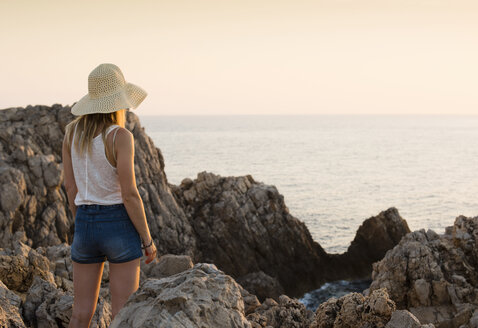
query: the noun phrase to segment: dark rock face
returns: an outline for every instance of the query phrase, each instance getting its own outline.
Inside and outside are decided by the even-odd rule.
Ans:
[[[409,229],[394,208],[364,222],[348,252],[342,255],[329,255],[312,238],[305,224],[290,214],[282,196],[275,187],[255,181],[250,175],[235,177],[223,177],[207,172],[199,172],[196,180],[184,179],[180,186],[170,185],[164,172],[164,159],[160,151],[146,134],[135,114],[128,112],[126,126],[135,136],[135,172],[138,189],[143,200],[149,227],[158,247],[159,254],[189,255],[194,262],[211,262],[259,294],[261,300],[271,296],[276,299],[283,293],[293,296],[315,288],[327,281],[348,278],[361,278],[370,274],[372,262],[380,259],[386,251],[395,245]],[[11,108],[0,111],[0,247],[9,247],[16,231],[24,231],[24,243],[34,248],[72,243],[75,222],[68,208],[66,194],[63,184],[63,170],[61,160],[61,149],[65,126],[74,118],[69,108],[57,104],[52,106],[29,106],[25,108]]]
[[[204,261],[215,263],[226,272],[241,281],[245,281],[255,292],[265,289],[259,285],[252,286],[253,279],[243,277],[249,274],[260,272],[278,281],[288,295],[299,295],[328,281],[340,279],[369,277],[373,262],[381,259],[387,251],[399,242],[402,236],[410,231],[405,220],[400,217],[396,209],[392,208],[365,221],[359,229],[356,237],[346,253],[339,255],[328,255],[319,244],[314,242],[306,226],[296,218],[290,214],[282,196],[275,187],[255,181],[250,175],[239,177],[223,177],[207,172],[200,172],[196,180],[184,179],[179,187],[173,189],[185,208],[195,232]],[[266,296],[259,292],[258,297],[263,300]],[[281,294],[279,286],[275,294]]]
[[[381,260],[387,252],[400,242],[401,238],[410,232],[407,222],[400,216],[396,208],[391,208],[378,214],[378,215],[365,220],[359,228],[354,239],[346,252],[337,256],[332,256],[334,265],[332,266],[338,269],[332,273],[334,278],[343,275],[343,279],[350,277],[369,277],[372,269],[372,263]]]
[[[326,254],[319,244],[313,241],[308,230],[304,224],[289,213],[282,196],[275,187],[256,182],[250,175],[239,177],[223,177],[202,171],[194,181],[185,179],[175,191],[178,196],[182,200],[198,238],[199,246],[204,261],[213,263],[234,277],[240,277],[252,272],[262,271],[273,278],[277,278],[288,294],[310,289],[311,284],[317,286],[324,282],[324,267],[321,263]]]

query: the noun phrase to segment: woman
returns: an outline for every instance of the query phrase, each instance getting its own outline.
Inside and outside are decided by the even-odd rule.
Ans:
[[[125,128],[125,109],[135,108],[143,101],[147,94],[144,90],[133,84],[126,82],[120,69],[115,65],[106,63],[98,66],[88,75],[88,93],[72,107],[71,112],[77,116],[66,128],[62,151],[66,188],[70,210],[75,218],[75,229],[71,252],[73,265],[74,298],[73,311],[69,327],[88,327],[96,308],[105,259],[109,261],[109,280],[113,318],[123,306],[128,298],[139,286],[140,259],[144,249],[148,264],[155,259],[157,251],[149,230],[142,201],[137,190],[134,171],[134,141],[132,133]]]

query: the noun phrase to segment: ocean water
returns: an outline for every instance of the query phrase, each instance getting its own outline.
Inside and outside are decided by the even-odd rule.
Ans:
[[[178,184],[186,177],[194,179],[199,171],[207,171],[226,176],[252,175],[254,179],[277,187],[292,215],[305,222],[313,237],[329,253],[340,253],[346,251],[358,228],[364,220],[394,205],[412,230],[431,229],[442,234],[446,226],[451,226],[458,215],[478,216],[478,116],[323,116],[319,115],[275,116],[233,116],[139,116],[146,132],[162,152],[165,160],[165,171],[170,183]]]

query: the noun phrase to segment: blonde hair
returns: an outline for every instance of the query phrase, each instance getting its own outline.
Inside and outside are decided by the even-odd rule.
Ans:
[[[73,144],[77,152],[81,155],[87,151],[91,154],[92,147],[91,147],[94,136],[100,126],[102,127],[102,131],[101,131],[103,142],[106,146],[106,129],[113,124],[116,124],[122,127],[125,127],[125,122],[126,110],[122,109],[117,111],[109,113],[95,113],[78,116],[65,127],[65,134],[69,147],[72,145],[73,132],[76,128],[75,140],[73,140]]]

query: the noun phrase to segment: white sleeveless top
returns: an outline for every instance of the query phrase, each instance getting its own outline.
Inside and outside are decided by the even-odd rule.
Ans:
[[[75,200],[75,205],[90,204],[109,205],[123,203],[119,181],[116,168],[112,166],[106,157],[104,144],[101,133],[92,140],[92,151],[91,155],[86,151],[81,157],[76,151],[74,145],[71,146],[71,156],[74,176],[78,191]],[[120,125],[112,125],[107,128],[106,135],[113,129]],[[113,140],[116,136],[117,129],[116,129]],[[76,133],[76,125],[75,127],[74,136]]]

